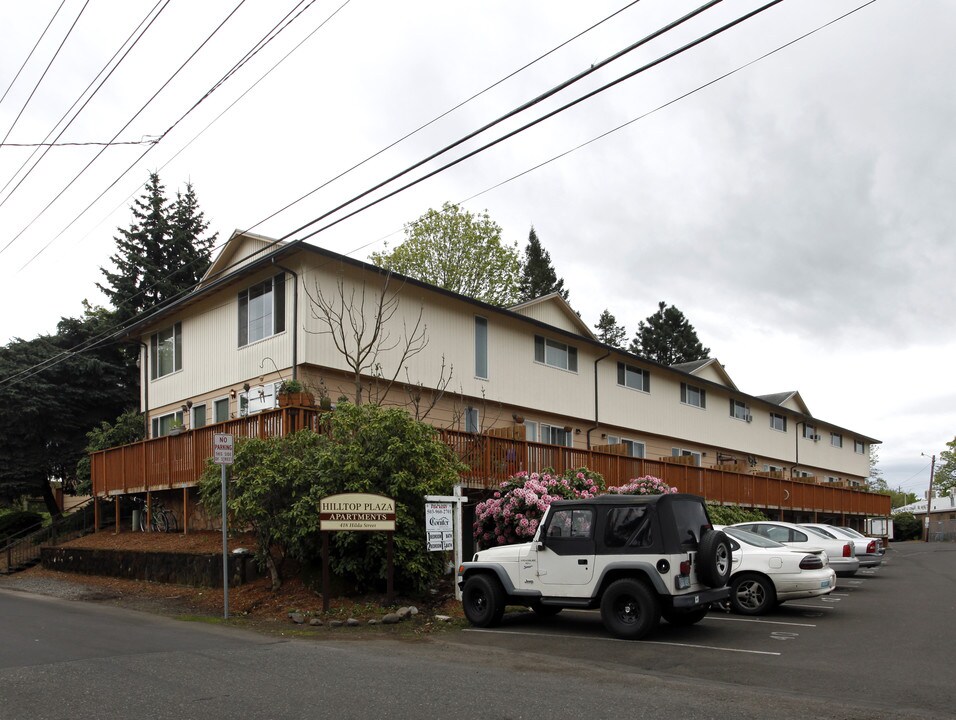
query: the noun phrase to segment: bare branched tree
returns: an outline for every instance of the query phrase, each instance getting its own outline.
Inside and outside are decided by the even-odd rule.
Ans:
[[[393,335],[388,325],[399,309],[401,287],[390,290],[392,275],[386,271],[381,290],[371,290],[364,279],[359,287],[353,286],[347,292],[343,275],[338,275],[335,294],[326,295],[317,281],[313,293],[306,288],[313,317],[318,320],[322,328],[314,333],[330,336],[336,349],[343,357],[353,376],[355,404],[361,404],[363,395],[363,376],[374,378],[379,384],[376,400],[381,404],[410,358],[421,352],[428,344],[427,327],[422,321],[424,306],[420,306],[418,314],[411,326],[403,319],[401,335]],[[398,353],[388,361],[394,363],[394,371],[388,376],[384,371],[384,355],[393,351]]]
[[[446,359],[443,354],[438,382],[432,387],[426,387],[421,381],[412,382],[406,365],[405,372],[407,382],[406,391],[409,402],[413,409],[415,420],[424,421],[444,395],[453,378],[453,365],[446,366]]]

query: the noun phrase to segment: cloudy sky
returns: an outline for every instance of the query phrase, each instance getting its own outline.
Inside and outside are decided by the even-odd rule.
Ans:
[[[882,440],[879,459],[889,485],[923,493],[930,460],[956,432],[956,392],[948,368],[956,354],[956,245],[946,234],[956,223],[955,91],[950,77],[956,62],[956,3],[939,0],[787,0],[313,237],[311,242],[360,258],[402,240],[402,225],[448,200],[488,214],[503,227],[505,239],[523,249],[532,224],[570,290],[570,302],[591,325],[607,307],[631,335],[662,299],[681,308],[742,390],[754,395],[798,389],[816,417]],[[0,4],[0,218],[0,342],[53,331],[59,316],[80,314],[82,299],[104,303],[94,285],[114,248],[115,227],[130,224],[129,205],[155,169],[171,194],[192,181],[204,212],[223,240],[237,227],[276,237],[291,233],[383,180],[705,4],[670,0],[563,2],[544,0],[425,1],[331,0],[127,1],[58,0]],[[613,80],[639,69],[762,6],[753,0],[726,0],[408,176],[411,180]],[[332,183],[328,181],[598,23],[594,28]],[[137,142],[163,136],[155,145],[19,147],[56,139],[61,143]],[[295,20],[233,73],[229,74],[290,11]],[[96,76],[119,50],[122,61],[88,102]],[[130,39],[145,18],[148,29],[124,57]],[[309,227],[310,232],[365,203],[361,202]],[[83,109],[60,136],[71,106]],[[321,186],[288,210],[276,211]]]

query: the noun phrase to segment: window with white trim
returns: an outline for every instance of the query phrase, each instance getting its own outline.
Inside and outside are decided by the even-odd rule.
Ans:
[[[705,409],[706,405],[706,393],[704,389],[681,382],[681,402],[685,404]]]
[[[524,424],[526,429],[526,441],[531,442],[538,442],[538,426],[536,422],[526,420]]]
[[[730,398],[730,416],[737,419],[749,422],[752,419],[747,404],[741,401]]]
[[[816,434],[816,430],[815,426],[808,424],[804,423],[803,428],[803,438],[813,440],[818,440],[819,436]]]
[[[770,427],[774,430],[782,432],[787,432],[787,417],[781,414],[770,412]]]
[[[150,336],[150,377],[154,380],[182,369],[182,339],[181,321]]]
[[[207,408],[205,404],[195,404],[191,409],[191,427],[195,429],[203,427],[207,424]]]
[[[281,383],[277,382],[252,387],[249,391],[245,391],[239,394],[239,415],[243,416],[277,407],[277,401],[278,389]]]
[[[676,448],[672,448],[672,456],[677,457],[681,457],[690,456],[694,458],[694,465],[701,466],[702,457],[702,453],[674,447]]]
[[[830,432],[830,438],[831,446],[835,447],[842,448],[843,444],[843,438],[841,434]]]
[[[273,277],[243,290],[238,297],[238,345],[241,347],[284,331],[285,313],[285,280],[284,273],[279,273]]]
[[[573,437],[571,431],[562,427],[544,424],[541,424],[541,443],[571,447],[573,443]]]
[[[230,419],[229,414],[229,397],[224,397],[214,401],[213,406],[213,411],[214,423],[224,422]]]
[[[809,472],[805,471],[804,471],[794,471],[794,476],[797,477],[806,478],[810,478],[814,476]]]
[[[866,450],[865,443],[858,440],[854,440],[854,452],[861,454],[865,454]]]
[[[483,379],[488,379],[488,322],[486,318],[475,315],[475,377]]]
[[[556,341],[536,335],[534,339],[534,357],[535,361],[553,367],[577,373],[577,351],[575,347]]]
[[[764,464],[764,471],[769,472],[783,472],[784,470],[783,466],[779,466],[768,464]]]
[[[634,441],[629,439],[616,436],[608,435],[607,442],[610,445],[624,444],[626,448],[626,455],[631,457],[640,458],[645,458],[645,443]]]
[[[648,370],[629,365],[622,362],[617,362],[617,384],[623,386],[645,392],[649,392],[649,378],[650,374]]]
[[[178,411],[160,416],[153,417],[151,422],[152,426],[152,437],[161,437],[169,434],[170,430],[175,426],[182,426],[183,422],[183,415],[182,411]]]

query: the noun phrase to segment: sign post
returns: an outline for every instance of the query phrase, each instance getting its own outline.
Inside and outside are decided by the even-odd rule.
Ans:
[[[358,531],[362,532],[377,531],[387,533],[387,586],[386,601],[390,604],[394,599],[394,578],[393,539],[396,523],[395,499],[380,495],[361,493],[347,493],[324,497],[320,502],[320,530],[322,534],[323,558],[323,612],[329,612],[329,554],[328,531]]]
[[[230,434],[215,434],[213,441],[213,455],[214,463],[221,465],[221,498],[222,532],[223,592],[224,605],[223,616],[227,620],[229,616],[229,607],[228,586],[229,582],[228,563],[227,520],[227,466],[234,463],[234,436]]]
[[[425,496],[426,504],[426,533],[429,551],[434,551],[454,549],[454,568],[452,572],[456,573],[462,561],[462,505],[469,499],[461,494],[462,488],[460,484],[455,484],[453,496]],[[444,524],[446,518],[450,518],[453,511],[453,517],[452,526],[446,529]],[[457,600],[461,600],[461,590],[455,582],[455,595]],[[435,520],[434,525],[429,521]],[[450,541],[452,545],[446,545]]]

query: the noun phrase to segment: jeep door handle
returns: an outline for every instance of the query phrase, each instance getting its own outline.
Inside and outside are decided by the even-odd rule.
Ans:
[[[579,565],[586,565],[588,564],[588,560],[586,559],[579,559],[578,562]]]

